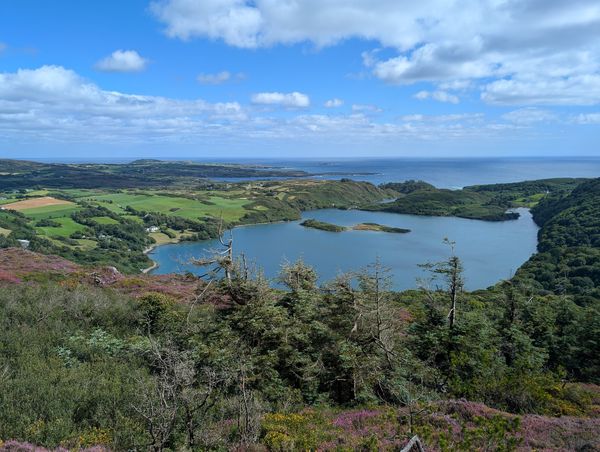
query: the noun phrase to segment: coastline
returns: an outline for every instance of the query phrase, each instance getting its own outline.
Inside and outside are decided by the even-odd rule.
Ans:
[[[148,267],[141,270],[142,275],[143,274],[147,274],[151,271],[159,267],[159,264],[155,261],[151,259],[152,263],[152,265]],[[146,256],[155,249],[158,245],[159,244],[153,244],[144,250],[143,252]]]
[[[284,223],[292,221],[301,221],[299,220],[276,220],[278,221],[271,222],[249,223],[236,225],[231,228],[232,230],[236,228],[252,226],[272,224],[280,223]],[[143,254],[147,255],[159,246],[175,244],[182,243],[178,238],[177,240],[166,242],[168,243],[156,243],[150,246],[143,251]],[[147,274],[153,270],[159,267],[159,264],[155,261],[151,259],[152,265],[148,267],[140,270],[142,274]]]

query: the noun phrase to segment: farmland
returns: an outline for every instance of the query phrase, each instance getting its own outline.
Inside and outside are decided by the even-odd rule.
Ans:
[[[38,208],[54,206],[61,205],[69,205],[73,204],[72,202],[47,196],[38,197],[33,191],[30,196],[34,196],[24,200],[4,204],[5,209],[22,211],[23,210],[28,210]]]
[[[37,207],[26,209],[21,210],[22,213],[28,217],[34,220],[49,218],[60,218],[68,216],[72,213],[80,209],[78,205],[72,203],[64,205],[52,205]]]
[[[139,211],[156,212],[168,215],[175,215],[183,218],[196,220],[205,217],[222,217],[226,221],[238,221],[245,213],[244,205],[249,203],[247,199],[231,199],[215,196],[210,196],[203,199],[190,199],[186,197],[161,195],[150,193],[123,192],[125,193],[114,193],[86,198],[91,202],[97,203],[118,214],[126,213],[125,207],[129,206]]]
[[[82,231],[84,228],[84,226],[80,224],[75,222],[70,216],[64,216],[54,220],[59,226],[46,226],[36,227],[36,230],[42,235],[50,237],[58,236],[59,237],[69,237],[74,233],[78,231]]]
[[[57,190],[38,188],[0,191],[3,203],[0,220],[0,240],[3,246],[15,246],[17,238],[30,240],[32,249],[63,256],[81,263],[108,264],[117,266],[122,271],[135,273],[151,263],[144,253],[150,246],[184,240],[202,240],[216,237],[221,229],[242,224],[298,219],[302,210],[330,207],[351,207],[383,199],[390,194],[368,183],[332,181],[290,180],[246,183],[214,183],[204,188],[168,189],[92,189],[63,187]]]

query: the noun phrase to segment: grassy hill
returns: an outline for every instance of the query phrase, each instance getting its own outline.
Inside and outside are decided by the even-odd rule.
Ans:
[[[401,184],[384,184],[380,188],[395,189],[400,195],[395,201],[376,205],[370,205],[365,209],[407,214],[439,216],[452,216],[490,221],[502,221],[517,218],[518,214],[506,210],[516,207],[533,207],[542,199],[548,196],[569,193],[586,179],[548,179],[544,180],[504,184],[496,184],[465,187],[461,190],[438,189],[426,183],[411,181]]]
[[[532,211],[535,220],[541,227],[539,234],[538,252],[520,269],[517,276],[528,281],[536,287],[550,292],[576,294],[581,303],[591,302],[600,297],[600,179],[595,179],[581,184],[570,193],[548,197],[540,202]]]

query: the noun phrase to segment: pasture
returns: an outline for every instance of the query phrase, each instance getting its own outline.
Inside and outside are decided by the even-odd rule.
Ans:
[[[247,212],[243,207],[250,202],[244,199],[231,199],[218,196],[210,196],[207,201],[190,199],[182,197],[132,193],[113,193],[92,197],[91,200],[96,202],[114,212],[118,214],[126,213],[125,209],[128,205],[139,211],[156,212],[168,215],[172,215],[195,220],[208,216],[217,218],[222,216],[225,221],[237,221]]]
[[[37,233],[50,237],[56,236],[63,237],[69,237],[72,233],[83,230],[86,227],[76,222],[68,216],[64,217],[52,219],[61,225],[60,227],[36,227]]]
[[[119,224],[119,221],[116,220],[110,217],[104,216],[101,216],[97,217],[91,217],[91,221],[92,220],[99,224]]]
[[[32,208],[21,210],[21,212],[29,218],[34,220],[38,220],[47,218],[52,219],[57,219],[70,216],[70,214],[76,211],[81,209],[81,207],[73,203],[57,205],[50,205],[39,207]]]

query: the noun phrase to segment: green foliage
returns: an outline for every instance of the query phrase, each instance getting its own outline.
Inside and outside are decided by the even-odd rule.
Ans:
[[[379,185],[380,189],[391,190],[403,194],[408,194],[416,191],[423,190],[437,190],[434,186],[424,181],[420,180],[410,180],[403,182],[391,183],[387,183]]]
[[[390,203],[369,206],[368,210],[377,210],[389,212],[420,215],[441,216],[453,216],[493,221],[500,221],[515,218],[519,214],[507,213],[508,205],[488,204],[489,197],[480,193],[463,190],[432,189],[428,188],[411,192]]]
[[[313,411],[305,411],[300,413],[288,413],[290,414],[279,413],[267,414],[262,421],[263,435],[264,444],[271,450],[276,451],[303,450],[316,450],[319,445],[334,438],[330,428],[327,424],[324,418],[320,413]]]
[[[14,286],[0,292],[0,377],[3,390],[0,400],[0,437],[25,440],[52,447],[106,442],[115,449],[205,448],[249,444],[258,440],[262,418],[262,442],[273,449],[314,448],[340,438],[340,428],[374,428],[373,432],[347,443],[355,447],[380,449],[397,434],[400,425],[366,411],[341,417],[333,423],[323,420],[321,411],[304,410],[291,415],[306,406],[360,406],[385,403],[404,411],[397,418],[408,431],[426,435],[427,403],[440,397],[469,398],[510,412],[578,415],[587,412],[591,400],[587,392],[559,381],[572,375],[593,379],[597,373],[592,366],[586,375],[580,370],[592,363],[594,332],[583,322],[588,309],[556,296],[528,296],[517,285],[509,285],[474,294],[461,293],[455,327],[448,328],[449,291],[429,294],[418,290],[397,295],[389,290],[389,273],[378,263],[356,275],[342,277],[320,288],[314,270],[301,262],[284,267],[280,279],[286,290],[271,289],[261,277],[235,270],[230,281],[216,281],[201,298],[212,302],[185,307],[158,293],[149,293],[132,300],[106,289],[66,288],[57,283]],[[459,439],[430,429],[430,439],[444,447],[459,449],[486,447],[512,451],[515,426],[504,419],[487,419],[466,424]],[[264,411],[281,413],[263,417]]]
[[[163,323],[169,320],[169,314],[171,313],[174,302],[171,298],[164,294],[158,293],[150,293],[141,297],[138,301],[138,311],[140,314],[141,326],[149,333],[155,333],[161,327]]]
[[[395,202],[369,206],[368,210],[378,210],[390,212],[421,215],[444,216],[453,216],[491,221],[500,221],[513,219],[518,217],[517,213],[506,211],[512,207],[525,206],[529,207],[536,204],[538,200],[550,194],[555,195],[568,193],[586,179],[548,179],[537,181],[528,181],[515,183],[472,186],[459,190],[437,189],[431,185],[420,182],[410,181],[403,183],[384,184],[380,187],[394,190],[402,195]]]
[[[532,211],[535,221],[542,226],[539,235],[538,252],[517,272],[517,278],[528,283],[538,290],[543,290],[548,292],[574,294],[581,304],[593,303],[600,295],[600,178],[581,184],[569,194],[549,197],[541,202]]]
[[[312,219],[308,219],[300,223],[300,225],[306,227],[331,232],[342,232],[346,230],[346,227],[333,224]]]
[[[375,223],[367,222],[356,225],[351,229],[358,230],[367,230],[384,232],[389,233],[406,233],[410,232],[410,229],[400,228],[396,227],[392,227]]]
[[[454,439],[452,434],[448,433],[441,434],[439,440],[440,451],[454,451],[491,450],[502,452],[506,452],[515,451],[522,441],[522,439],[516,436],[520,423],[519,417],[509,418],[502,416],[496,415],[489,418],[476,416],[472,421],[472,427],[463,422],[461,426],[461,438],[458,440]]]

